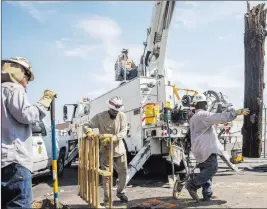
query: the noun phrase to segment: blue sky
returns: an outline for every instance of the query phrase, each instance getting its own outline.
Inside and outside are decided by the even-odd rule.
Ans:
[[[146,30],[149,26],[152,13],[153,2],[121,2],[117,1],[109,2],[57,2],[26,2],[22,2],[2,2],[2,57],[23,56],[31,61],[36,80],[28,85],[29,98],[32,103],[37,102],[45,89],[51,89],[58,93],[58,98],[56,102],[56,120],[62,121],[62,108],[65,103],[74,103],[83,97],[95,97],[118,85],[114,80],[114,64],[117,56],[122,48],[129,48],[129,54],[138,64],[143,50],[142,42],[146,40]],[[243,16],[246,11],[246,2],[195,2],[177,2],[176,7],[169,34],[165,65],[172,70],[172,74],[177,87],[187,87],[201,91],[212,89],[223,92],[238,107],[243,107],[244,54],[243,43],[244,25]],[[263,1],[251,2],[254,5]]]

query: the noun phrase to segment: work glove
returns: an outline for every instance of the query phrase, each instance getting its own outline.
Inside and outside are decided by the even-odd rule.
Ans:
[[[84,128],[84,132],[86,133],[86,136],[92,136],[93,134],[93,130],[90,128]]]
[[[100,135],[99,139],[101,140],[101,144],[104,146],[107,146],[111,141],[111,139],[113,143],[118,141],[118,139],[116,135],[108,134],[104,134]]]
[[[39,103],[41,104],[48,109],[49,109],[51,103],[54,97],[55,99],[56,97],[56,93],[50,90],[46,90],[45,89],[44,94],[40,100]]]
[[[251,111],[247,108],[243,108],[245,109],[239,109],[235,111],[237,115],[245,115],[245,116],[249,114],[250,112]]]

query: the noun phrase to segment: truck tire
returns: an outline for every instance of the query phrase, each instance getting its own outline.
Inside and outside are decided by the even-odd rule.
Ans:
[[[58,176],[59,178],[63,177],[64,169],[64,164],[65,158],[64,160],[65,156],[65,150],[61,149],[59,155],[57,162]]]

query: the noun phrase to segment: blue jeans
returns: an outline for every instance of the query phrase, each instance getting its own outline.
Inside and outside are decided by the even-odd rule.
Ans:
[[[134,69],[133,67],[130,71],[126,72],[129,74],[127,75],[126,73],[126,80],[131,80],[135,78],[136,76],[137,78],[138,71],[136,66]],[[121,67],[120,73],[120,77],[123,81],[124,80],[124,76],[125,70],[122,68]]]
[[[5,208],[9,209],[14,208],[32,208],[32,175],[30,171],[24,167],[18,164],[13,163],[1,169],[1,178],[2,176],[1,183],[1,208]]]
[[[212,184],[212,178],[216,173],[218,169],[218,165],[217,156],[216,154],[211,154],[208,159],[204,162],[199,164],[200,172],[199,174],[195,174],[192,179],[190,183],[194,188],[198,189],[202,187],[202,193],[204,198],[209,198],[211,197],[213,193],[211,188]]]

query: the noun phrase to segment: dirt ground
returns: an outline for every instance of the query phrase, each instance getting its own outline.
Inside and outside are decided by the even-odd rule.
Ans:
[[[267,200],[266,196],[267,192],[267,158],[263,158],[259,159],[245,159],[245,163],[238,164],[240,171],[236,172],[231,171],[224,163],[220,161],[219,166],[220,168],[213,181],[213,191],[217,198],[207,203],[195,203],[190,197],[185,189],[183,190],[179,200],[174,200],[172,197],[172,189],[169,188],[167,179],[146,176],[133,179],[129,184],[127,188],[127,194],[130,201],[127,206],[130,208],[242,208],[260,208],[267,207]],[[76,163],[70,168],[65,170],[64,178],[59,180],[59,199],[61,203],[70,207],[89,208],[87,203],[77,195],[78,189],[77,182],[78,168]],[[44,176],[33,179],[33,198],[36,200],[40,200],[46,198],[53,198],[52,176]],[[261,171],[249,171],[245,168],[258,165],[265,166],[265,172]],[[115,205],[120,206],[126,206],[118,204],[118,200],[114,195]],[[199,190],[199,194],[201,197],[201,190]],[[100,194],[102,194],[102,189],[100,189]],[[102,197],[99,201],[102,202]]]

